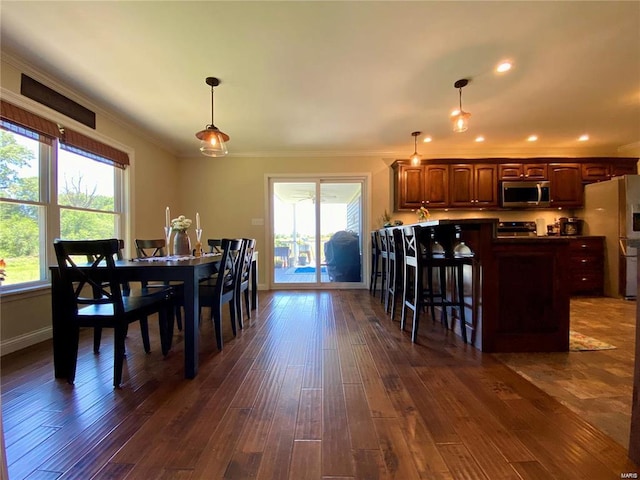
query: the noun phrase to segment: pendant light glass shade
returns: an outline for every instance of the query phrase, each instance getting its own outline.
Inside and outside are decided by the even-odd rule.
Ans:
[[[416,131],[411,134],[414,138],[414,152],[410,158],[411,164],[415,166],[420,165],[422,156],[417,152],[417,137],[422,133],[418,131]]]
[[[468,120],[471,115],[469,112],[459,111],[458,113],[452,116],[453,126],[453,131],[458,133],[465,132],[468,128]]]
[[[214,77],[207,77],[205,81],[209,85],[211,86],[211,124],[207,125],[204,130],[197,132],[196,136],[200,141],[200,150],[203,155],[213,157],[218,157],[225,156],[228,152],[226,144],[229,140],[229,136],[218,129],[214,124],[214,87],[220,85],[220,80]]]
[[[221,132],[215,127],[211,125],[209,125],[206,130],[200,131],[195,135],[201,140],[200,145],[200,150],[203,155],[215,157],[225,156],[228,152],[226,143],[229,139],[228,135]]]
[[[467,79],[462,79],[455,82],[454,85],[455,88],[459,89],[459,110],[453,113],[451,117],[453,124],[453,131],[457,133],[465,132],[468,129],[470,113],[463,111],[462,106],[462,88],[468,84],[469,80]]]

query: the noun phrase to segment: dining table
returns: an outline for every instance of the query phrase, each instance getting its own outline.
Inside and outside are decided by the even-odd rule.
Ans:
[[[210,276],[216,272],[222,255],[218,253],[200,256],[168,257],[153,257],[144,259],[116,260],[116,268],[121,282],[146,281],[183,282],[184,300],[184,377],[190,379],[195,378],[198,372],[199,344],[199,281]],[[55,378],[66,378],[76,360],[70,358],[69,352],[73,351],[69,343],[73,337],[70,333],[71,326],[69,319],[73,313],[63,300],[58,265],[50,267],[52,282],[52,322]],[[255,309],[257,294],[257,255],[255,255],[252,262],[251,309]]]

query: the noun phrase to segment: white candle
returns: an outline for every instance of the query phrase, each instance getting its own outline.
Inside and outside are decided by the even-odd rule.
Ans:
[[[200,218],[199,213],[196,213],[196,228],[199,229],[200,229]]]
[[[165,214],[166,218],[166,227],[169,227],[170,225],[170,210],[168,206],[167,205]]]

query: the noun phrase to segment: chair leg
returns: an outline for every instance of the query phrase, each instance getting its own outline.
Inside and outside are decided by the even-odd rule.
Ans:
[[[142,317],[139,321],[143,344],[144,350],[148,355],[151,351],[148,324],[148,317]]]
[[[174,309],[175,311],[175,317],[177,325],[178,330],[182,332],[183,327],[182,316],[182,311],[181,306],[176,304]]]
[[[249,289],[247,288],[248,289],[244,291],[245,307],[247,311],[247,319],[251,319],[251,309],[250,300]],[[242,321],[242,317],[240,323],[240,328],[243,328]]]
[[[126,325],[119,325],[114,328],[114,387],[119,389],[122,382],[122,375],[125,353],[125,339],[127,330]]]
[[[459,318],[462,340],[463,339],[464,343],[468,343],[467,337],[466,326],[465,304],[464,289],[464,267],[465,266],[461,265],[457,267],[457,287],[459,307],[460,311]]]
[[[214,328],[216,336],[217,348],[221,351],[223,346],[222,329],[221,323],[222,311],[222,305],[218,302],[214,302],[211,308],[211,317],[214,324]]]
[[[101,327],[94,327],[94,333],[93,348],[94,354],[99,354],[101,341],[102,329]]]
[[[433,281],[433,267],[429,266],[427,269],[427,277],[428,299],[431,317],[435,323],[435,299]]]
[[[236,320],[237,315],[236,314],[236,306],[235,304],[236,300],[234,297],[229,303],[230,314],[230,318],[232,330],[234,337],[237,335]]]
[[[449,324],[447,312],[445,304],[447,300],[446,272],[448,268],[444,267],[439,268],[440,281],[439,296],[441,300],[441,323],[446,327],[444,328],[450,329]]]

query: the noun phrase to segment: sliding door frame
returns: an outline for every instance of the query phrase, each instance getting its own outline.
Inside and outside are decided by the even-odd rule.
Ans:
[[[268,290],[307,289],[311,290],[324,289],[335,289],[342,288],[363,289],[368,288],[370,248],[370,243],[368,234],[370,230],[371,192],[371,173],[353,173],[343,174],[265,174],[265,220],[266,259],[264,266],[267,272],[266,279],[266,285]],[[320,198],[320,186],[322,182],[344,182],[361,183],[362,187],[361,198],[361,249],[362,277],[361,282],[329,282],[309,284],[275,283],[274,278],[274,244],[275,240],[274,223],[273,184],[278,182],[285,182],[316,183],[316,196]],[[319,206],[316,206],[316,249],[319,242],[320,223]]]

